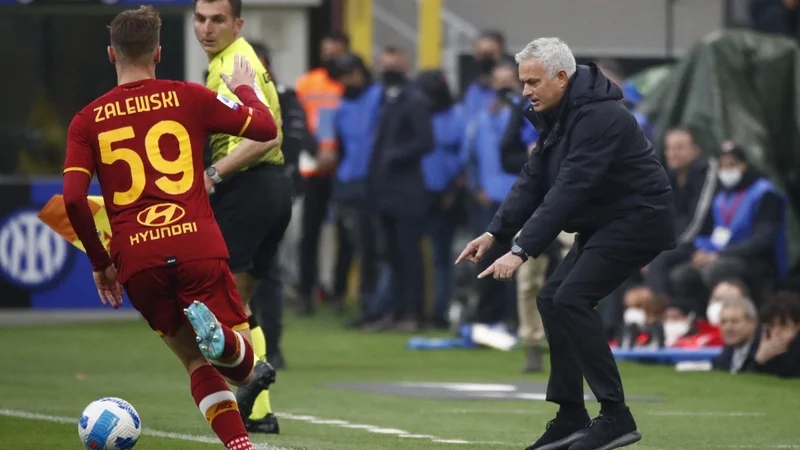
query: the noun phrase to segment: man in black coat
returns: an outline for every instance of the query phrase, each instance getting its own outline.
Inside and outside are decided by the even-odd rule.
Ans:
[[[625,401],[619,372],[604,335],[602,322],[594,308],[598,302],[664,250],[675,248],[675,217],[670,184],[665,170],[635,118],[621,102],[622,90],[603,76],[595,65],[577,67],[570,48],[558,38],[541,38],[530,43],[516,57],[525,95],[533,103],[525,115],[540,131],[536,147],[485,234],[470,242],[457,260],[479,261],[495,241],[510,241],[521,227],[521,231],[511,250],[478,276],[508,280],[527,258],[540,256],[562,230],[577,233],[574,246],[540,291],[537,300],[550,348],[551,370],[546,399],[561,406],[542,437],[527,450],[604,450],[622,447],[642,439]],[[591,421],[584,406],[583,377],[601,404],[601,414]]]

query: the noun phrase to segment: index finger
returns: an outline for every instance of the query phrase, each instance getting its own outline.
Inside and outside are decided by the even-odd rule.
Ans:
[[[487,268],[476,277],[480,279],[485,277],[494,273],[495,268],[495,264],[494,263]]]
[[[467,257],[471,251],[471,249],[469,245],[468,245],[460,254],[455,262],[455,265],[457,265]]]

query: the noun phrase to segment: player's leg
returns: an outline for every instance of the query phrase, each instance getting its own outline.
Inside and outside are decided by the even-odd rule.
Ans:
[[[187,326],[181,326],[173,336],[164,335],[163,339],[184,365],[191,379],[191,392],[196,404],[214,432],[229,450],[254,450],[255,448],[250,442],[240,414],[235,396],[220,373],[211,365],[200,351],[195,340],[195,335]]]
[[[134,274],[125,284],[129,299],[147,321],[151,328],[159,334],[182,362],[190,375],[192,392],[196,403],[221,441],[231,450],[236,449],[250,450],[255,449],[250,443],[233,394],[220,374],[212,367],[201,353],[195,340],[195,336],[184,324],[184,318],[177,290],[178,266],[151,269]]]
[[[247,388],[248,395],[236,394],[240,410],[246,417],[251,413],[257,394],[274,382],[275,372],[266,362],[258,360],[254,357],[255,349],[247,339],[248,320],[243,310],[233,277],[225,261],[209,259],[188,262],[180,265],[179,270],[180,287],[178,295],[183,306],[186,310],[186,319],[194,329],[202,350],[220,373],[242,388]],[[252,369],[252,378],[246,378]]]

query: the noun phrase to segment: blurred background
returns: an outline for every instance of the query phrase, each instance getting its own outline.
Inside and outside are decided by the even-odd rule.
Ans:
[[[778,375],[799,374],[800,285],[795,281],[800,195],[800,66],[797,0],[317,0],[245,0],[243,37],[266,48],[265,60],[277,84],[296,91],[313,144],[284,150],[296,155],[297,189],[293,219],[282,246],[282,274],[287,314],[309,317],[325,310],[327,319],[364,333],[441,331],[433,341],[425,333],[408,340],[410,348],[525,348],[524,371],[542,372],[543,332],[534,306],[537,289],[570,245],[571,236],[563,234],[544,257],[527,262],[514,283],[476,282],[477,267],[451,264],[464,244],[484,230],[536,140],[536,132],[519,118],[525,105],[512,56],[536,37],[557,36],[568,42],[580,64],[593,62],[625,91],[625,101],[659,152],[673,181],[682,246],[655,262],[599,305],[610,341],[624,357],[672,363],[701,361],[730,372],[763,370]],[[14,309],[63,312],[100,309],[84,255],[38,220],[36,214],[52,196],[61,192],[60,176],[68,125],[76,111],[115,85],[114,66],[107,61],[108,23],[122,9],[137,7],[139,0],[0,0],[0,84],[4,87],[0,109],[0,314]],[[335,189],[343,183],[341,166],[326,174],[315,171],[317,149],[327,137],[314,96],[328,87],[307,82],[318,69],[334,90],[354,87],[350,74],[364,70],[364,82],[390,94],[392,87],[415,89],[428,100],[434,143],[414,168],[423,178],[398,170],[396,188],[383,189],[414,211],[370,214],[370,207],[354,212]],[[191,0],[157,0],[163,19],[160,77],[204,83],[208,59],[194,37]],[[740,237],[724,245],[709,243],[713,230],[720,227],[728,196],[754,187]],[[380,126],[362,117],[349,120],[345,127],[361,134],[380,133]],[[673,356],[667,349],[696,348],[695,357]],[[727,169],[740,174],[732,185],[719,175]],[[340,59],[348,51],[360,57],[359,65]],[[635,348],[653,351],[641,357],[623,352]],[[765,369],[773,358],[787,359]],[[763,330],[789,330],[771,335]],[[340,152],[338,165],[348,161]],[[759,364],[752,363],[760,347]]]

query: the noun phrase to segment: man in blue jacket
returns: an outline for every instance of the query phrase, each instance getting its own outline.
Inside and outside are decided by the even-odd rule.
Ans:
[[[469,187],[480,208],[480,229],[486,229],[517,178],[516,174],[509,173],[503,170],[501,144],[512,115],[512,108],[520,107],[521,100],[516,64],[509,61],[501,61],[493,70],[492,81],[495,97],[487,109],[477,114],[474,119],[474,132],[467,146],[466,158],[474,161],[474,174]],[[514,304],[514,285],[488,278],[479,281],[477,286],[479,299],[474,322],[492,324],[501,322],[506,318],[506,314]],[[524,122],[520,135],[523,147],[529,148],[536,142],[536,131],[530,123]],[[496,259],[509,249],[497,245],[478,268],[483,271]]]
[[[461,168],[460,150],[463,137],[463,107],[455,103],[444,73],[440,70],[427,70],[418,75],[416,83],[431,105],[435,146],[432,153],[426,155],[422,162],[423,173],[426,187],[431,197],[427,231],[433,249],[434,279],[434,314],[431,322],[437,327],[444,328],[448,326],[446,315],[453,291],[453,243],[457,222],[456,204],[461,188],[456,184]]]
[[[674,211],[671,188],[664,168],[633,115],[620,102],[622,90],[610,81],[593,65],[578,67],[570,48],[558,38],[542,38],[529,43],[516,57],[525,95],[533,105],[525,112],[539,132],[536,148],[484,235],[469,243],[458,260],[480,261],[496,241],[509,242],[522,227],[511,251],[497,260],[478,276],[508,281],[527,258],[541,255],[562,230],[577,233],[574,245],[540,291],[537,300],[550,350],[551,370],[546,399],[561,406],[557,415],[548,425],[543,436],[527,450],[590,450],[622,448],[642,439],[625,400],[620,375],[604,334],[602,322],[594,306],[662,251],[675,247]],[[590,421],[584,404],[583,377],[601,404],[600,416]]]
[[[379,118],[382,89],[380,85],[373,82],[369,71],[361,58],[353,53],[346,53],[335,61],[338,78],[345,88],[340,105],[334,114],[332,129],[319,128],[318,134],[324,138],[334,140],[338,146],[339,160],[334,179],[332,193],[340,225],[340,245],[336,271],[349,271],[354,249],[360,257],[359,315],[351,325],[360,326],[367,322],[373,315],[373,303],[378,277],[377,268],[377,242],[375,216],[372,212],[368,190],[369,165]],[[336,276],[346,281],[346,272]]]

